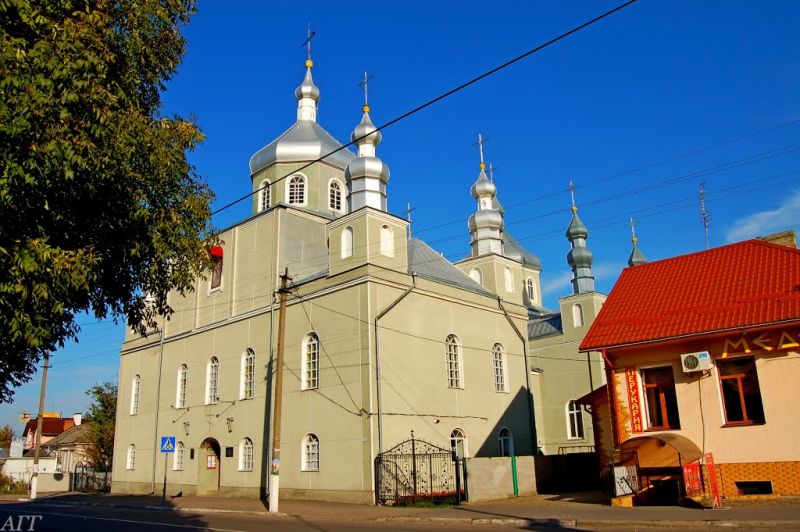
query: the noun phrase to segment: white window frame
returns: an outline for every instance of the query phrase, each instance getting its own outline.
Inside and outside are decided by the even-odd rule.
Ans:
[[[314,433],[307,433],[303,438],[301,444],[301,471],[308,472],[320,471],[320,454],[321,454],[319,437]]]
[[[141,376],[137,373],[132,380],[131,389],[130,415],[137,415],[140,409],[141,387]]]
[[[332,212],[341,213],[346,213],[346,203],[345,188],[339,180],[335,179],[331,179],[328,183],[328,207]],[[338,200],[339,206],[337,209],[334,204],[334,189],[338,187]]]
[[[565,408],[567,431],[567,440],[585,440],[585,428],[581,406],[574,400],[571,400],[566,403]]]
[[[127,451],[126,462],[126,470],[134,470],[135,468],[136,453],[136,449],[134,444],[130,444]]]
[[[173,471],[180,471],[184,470],[185,462],[185,447],[182,441],[178,441],[176,444],[173,460]]]
[[[585,326],[585,318],[582,304],[578,303],[575,303],[572,308],[573,322],[573,326],[576,328]]]
[[[458,427],[454,427],[450,434],[450,438],[451,450],[456,451],[457,455],[458,455],[458,446],[460,441],[461,447],[461,452],[463,456],[457,456],[460,458],[465,458],[469,457],[468,446],[468,441],[466,433],[462,428]]]
[[[533,277],[528,277],[526,280],[526,288],[528,299],[530,303],[535,303],[537,300],[537,296],[536,285],[535,281]]]
[[[513,273],[510,267],[505,267],[504,273],[504,277],[505,291],[509,293],[514,293],[514,282]]]
[[[248,347],[243,353],[241,359],[240,399],[245,400],[254,398],[255,386],[255,374],[256,358],[255,351]]]
[[[320,378],[320,358],[321,342],[319,336],[313,332],[309,332],[304,336],[301,349],[301,389],[304,390],[318,389]],[[313,346],[315,349],[310,351]]]
[[[341,259],[345,259],[350,257],[353,255],[354,239],[354,229],[350,226],[346,226],[343,230],[341,234],[340,241],[340,255]]]
[[[483,277],[481,269],[477,267],[473,267],[469,272],[469,276],[476,282],[482,286],[483,286]]]
[[[254,467],[254,447],[252,439],[246,437],[240,442],[239,449],[239,471],[253,471]]]
[[[186,408],[186,403],[188,380],[188,366],[182,363],[178,370],[177,374],[176,391],[175,408]]]
[[[286,182],[286,202],[288,205],[299,206],[306,206],[308,203],[308,178],[304,175],[299,173],[297,174],[293,174]],[[301,202],[292,202],[292,183],[296,183],[298,179],[301,184],[302,200]]]
[[[445,343],[445,349],[446,375],[448,388],[459,389],[464,389],[463,351],[461,342],[457,335],[453,334],[449,334],[446,338]]]
[[[497,438],[498,444],[498,455],[502,457],[507,457],[514,456],[514,443],[513,432],[509,428],[504,426],[498,432]]]
[[[394,257],[395,255],[394,230],[388,225],[383,223],[379,231],[379,246],[380,254],[389,257]]]
[[[502,393],[508,393],[509,388],[506,353],[504,347],[499,343],[495,343],[492,349],[492,361],[494,388],[495,392]]]
[[[264,179],[259,186],[258,193],[258,212],[262,212],[267,210],[270,206],[271,198],[271,183],[268,179]]]
[[[220,364],[219,360],[216,356],[212,356],[207,363],[206,380],[205,401],[205,405],[216,404],[219,402],[220,395],[219,386],[219,374]]]

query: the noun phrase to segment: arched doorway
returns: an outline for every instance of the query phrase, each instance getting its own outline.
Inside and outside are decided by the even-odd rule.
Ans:
[[[197,490],[199,495],[207,494],[212,495],[217,494],[219,490],[221,457],[221,451],[219,443],[214,438],[207,438],[202,443],[199,450],[198,471],[198,483]]]

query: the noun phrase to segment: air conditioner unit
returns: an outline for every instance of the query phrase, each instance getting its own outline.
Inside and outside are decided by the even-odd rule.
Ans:
[[[683,371],[687,373],[709,370],[713,367],[713,361],[708,351],[704,351],[700,352],[683,354],[681,356],[681,363]]]

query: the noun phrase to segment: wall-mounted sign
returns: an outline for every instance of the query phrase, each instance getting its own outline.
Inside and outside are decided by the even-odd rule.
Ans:
[[[625,372],[626,385],[628,396],[629,408],[632,432],[642,432],[643,430],[639,389],[638,376],[638,372],[635,367],[628,367]]]
[[[722,358],[726,358],[730,354],[741,353],[748,354],[755,350],[761,350],[769,352],[782,350],[800,347],[800,333],[783,330],[775,330],[758,333],[756,336],[747,337],[745,333],[725,338],[723,344],[721,355]]]

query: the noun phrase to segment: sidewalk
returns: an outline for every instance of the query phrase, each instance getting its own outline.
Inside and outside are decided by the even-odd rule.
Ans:
[[[213,497],[188,497],[168,498],[166,506],[161,508],[159,496],[107,495],[93,495],[81,493],[46,494],[31,504],[131,508],[168,511],[229,512],[258,514],[272,518],[301,517],[305,520],[321,520],[390,522],[445,522],[455,524],[503,524],[519,526],[562,526],[566,527],[615,525],[630,526],[661,525],[684,526],[740,526],[753,528],[800,529],[800,498],[753,501],[735,501],[729,509],[708,510],[677,507],[650,507],[618,508],[592,502],[578,502],[567,496],[539,495],[437,508],[389,507],[304,501],[281,500],[279,514],[268,514],[264,503],[260,500]]]

